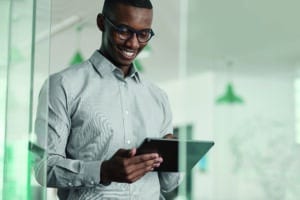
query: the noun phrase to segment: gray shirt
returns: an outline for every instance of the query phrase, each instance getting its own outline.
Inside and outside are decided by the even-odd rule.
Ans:
[[[137,181],[131,184],[113,182],[108,186],[100,185],[100,167],[102,162],[108,159],[120,148],[128,149],[139,146],[145,137],[161,137],[168,133],[172,133],[172,119],[167,96],[162,90],[146,80],[132,67],[129,76],[125,77],[120,69],[116,67],[96,50],[91,58],[83,63],[69,68],[63,71],[50,76],[49,80],[44,85],[40,93],[36,122],[36,132],[39,145],[44,146],[47,150],[47,162],[40,160],[34,165],[38,181],[42,182],[42,172],[46,167],[47,173],[46,183],[48,187],[58,187],[58,196],[62,199],[68,199],[72,200],[81,199],[159,199],[160,190],[169,191],[175,188],[179,182],[179,175],[175,173],[164,173],[150,172]]]

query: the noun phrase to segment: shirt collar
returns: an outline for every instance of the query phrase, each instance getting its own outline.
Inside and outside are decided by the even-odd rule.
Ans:
[[[98,72],[102,77],[113,74],[115,74],[115,72],[121,70],[118,68],[113,64],[98,51],[96,50],[92,55],[89,60]],[[129,77],[133,78],[136,82],[141,82],[140,74],[139,73],[134,65],[131,66],[129,73]]]

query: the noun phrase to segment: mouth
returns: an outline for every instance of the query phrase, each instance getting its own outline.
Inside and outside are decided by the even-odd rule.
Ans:
[[[131,60],[135,59],[136,55],[136,51],[131,49],[123,49],[119,48],[119,51],[123,58],[127,60]]]

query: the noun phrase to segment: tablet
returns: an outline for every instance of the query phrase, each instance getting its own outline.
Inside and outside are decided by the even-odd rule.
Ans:
[[[137,155],[148,153],[158,153],[163,159],[163,161],[160,166],[161,167],[155,168],[155,171],[173,172],[177,172],[181,171],[178,160],[179,156],[179,145],[186,146],[186,153],[185,157],[186,165],[186,170],[191,170],[195,165],[209,150],[215,143],[212,141],[196,141],[198,140],[179,141],[175,139],[166,139],[150,138],[146,138],[142,143],[137,149]]]

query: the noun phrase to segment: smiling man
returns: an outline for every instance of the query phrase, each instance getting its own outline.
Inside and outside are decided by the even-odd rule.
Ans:
[[[102,44],[100,50],[101,53],[112,62],[112,63],[123,71],[125,76],[127,75],[133,61],[141,50],[146,46],[148,42],[154,34],[151,28],[153,11],[152,10],[152,4],[148,1],[127,1],[135,5],[140,7],[129,6],[125,4],[115,4],[116,1],[106,1],[103,10],[102,14],[99,14],[97,18],[97,23],[99,28],[103,33],[102,40]]]
[[[133,61],[155,34],[151,28],[153,14],[151,1],[147,0],[105,0],[102,14],[97,15],[97,25],[102,34],[101,47],[87,61],[50,76],[49,80],[45,83],[41,91],[36,121],[36,130],[38,141],[47,141],[46,145],[39,144],[47,149],[47,165],[41,160],[37,162],[35,169],[38,182],[43,183],[41,174],[43,169],[47,168],[47,186],[57,188],[59,198],[63,200],[90,199],[159,199],[161,191],[169,191],[175,188],[179,183],[179,173],[163,173],[154,171],[164,160],[157,153],[136,155],[136,149],[146,137],[169,137],[172,132],[172,118],[167,96],[163,91],[150,82],[144,79],[140,73],[136,71]],[[48,135],[43,129],[46,125],[48,129]],[[44,106],[48,108],[48,113],[43,111]]]

